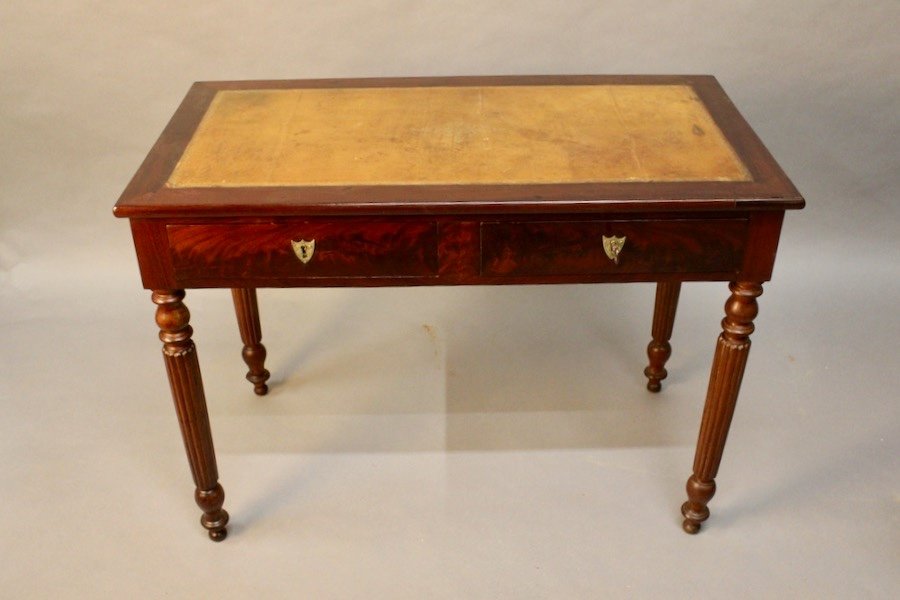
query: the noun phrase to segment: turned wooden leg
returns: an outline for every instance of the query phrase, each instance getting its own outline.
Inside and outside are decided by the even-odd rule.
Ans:
[[[661,381],[667,377],[667,371],[664,366],[671,354],[671,347],[669,342],[673,330],[674,322],[681,286],[681,282],[659,282],[657,286],[652,327],[652,339],[647,348],[649,364],[643,372],[648,379],[647,389],[653,392],[659,392],[661,388]]]
[[[227,534],[228,513],[222,509],[225,494],[218,482],[217,467],[204,393],[196,350],[192,338],[192,329],[189,324],[189,311],[182,301],[184,297],[184,290],[158,290],[153,292],[152,299],[157,306],[156,321],[161,330],[159,336],[163,344],[163,354],[171,389],[186,450],[196,488],[195,495],[196,502],[203,512],[201,523],[208,531],[210,538],[215,541],[222,541]]]
[[[718,338],[700,429],[692,475],[686,485],[688,501],[684,503],[681,510],[684,517],[683,527],[685,531],[692,534],[698,532],[702,522],[709,517],[708,503],[716,491],[715,478],[720,464],[729,428],[733,415],[751,343],[749,337],[754,330],[753,321],[758,312],[756,298],[764,292],[760,283],[732,282],[729,286],[732,294],[725,305],[725,317],[722,322],[723,331]]]
[[[237,319],[241,337],[244,345],[242,353],[243,358],[249,369],[246,377],[254,386],[254,392],[258,395],[265,395],[269,389],[266,383],[271,374],[264,367],[266,355],[266,349],[261,343],[261,333],[256,290],[252,288],[233,288],[232,292]]]

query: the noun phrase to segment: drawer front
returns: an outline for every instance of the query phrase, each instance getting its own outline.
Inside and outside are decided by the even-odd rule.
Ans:
[[[723,273],[739,270],[741,263],[743,246],[747,233],[747,219],[717,219],[716,220],[626,221],[534,221],[481,223],[482,242],[481,271],[484,276],[568,276],[622,273],[627,274],[652,273]],[[616,262],[608,256],[603,243],[604,236],[626,238]]]
[[[388,277],[393,278],[433,276],[437,274],[437,223],[426,221],[360,220],[324,221],[309,220],[273,223],[256,223],[173,225],[167,227],[169,246],[176,278],[181,281],[197,282],[235,278],[245,281],[262,283],[281,280],[368,278]]]

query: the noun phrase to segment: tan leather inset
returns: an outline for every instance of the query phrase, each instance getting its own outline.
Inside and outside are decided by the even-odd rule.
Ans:
[[[749,181],[751,176],[689,85],[563,85],[549,86],[423,87],[260,90],[219,91],[167,183],[171,187],[433,184],[498,184],[657,181]]]

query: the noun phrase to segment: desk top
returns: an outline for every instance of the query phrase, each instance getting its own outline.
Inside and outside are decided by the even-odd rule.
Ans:
[[[191,90],[117,204],[118,216],[175,216],[200,213],[213,215],[392,214],[407,212],[505,212],[509,210],[599,212],[646,210],[726,210],[734,208],[800,208],[804,201],[711,76],[561,77],[488,77],[197,83]]]
[[[748,181],[751,176],[689,85],[533,85],[527,86],[411,87],[224,90],[217,93],[166,185],[175,188],[206,187],[364,185],[573,183],[639,181]]]

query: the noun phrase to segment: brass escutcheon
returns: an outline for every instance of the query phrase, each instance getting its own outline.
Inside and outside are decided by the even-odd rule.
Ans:
[[[315,239],[308,241],[304,240],[296,241],[292,240],[291,243],[293,250],[297,257],[302,263],[306,264],[312,259],[315,249]]]
[[[624,247],[626,240],[626,236],[619,237],[611,236],[609,237],[604,235],[602,238],[602,242],[604,250],[608,258],[614,262],[617,266],[619,262],[618,256]]]

